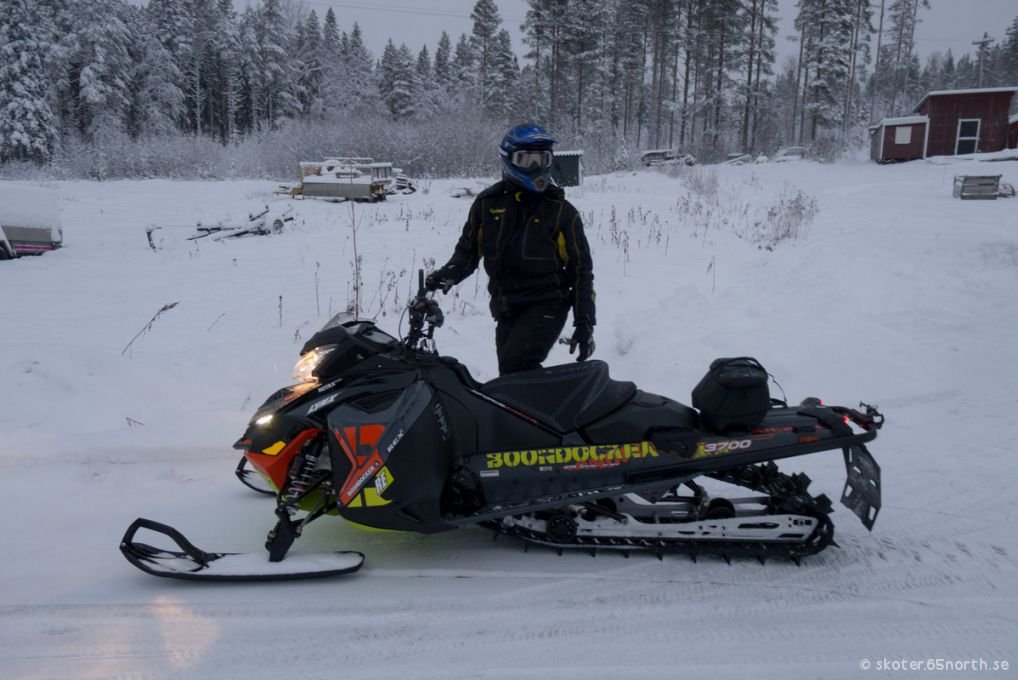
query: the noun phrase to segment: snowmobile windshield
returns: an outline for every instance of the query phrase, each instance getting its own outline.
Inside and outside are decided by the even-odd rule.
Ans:
[[[351,312],[341,312],[334,315],[321,329],[323,331],[331,328],[345,326],[350,326],[355,324],[359,321],[356,315]]]
[[[318,334],[323,334],[327,331],[338,328],[344,328],[349,335],[361,338],[376,345],[386,347],[397,341],[392,336],[377,328],[374,321],[360,318],[350,312],[342,312],[333,316],[320,330]]]

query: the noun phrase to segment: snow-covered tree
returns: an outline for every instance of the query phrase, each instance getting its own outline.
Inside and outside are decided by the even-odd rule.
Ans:
[[[841,128],[844,113],[842,93],[850,71],[853,29],[856,7],[852,0],[799,0],[799,13],[796,20],[796,27],[800,30],[804,43],[802,60],[806,85],[803,98],[803,112],[805,116],[803,139],[814,143],[821,129]]]
[[[749,29],[748,41],[745,47],[743,67],[744,76],[742,97],[744,98],[740,131],[740,150],[747,152],[757,150],[755,131],[763,98],[761,89],[767,85],[762,79],[762,75],[772,75],[775,56],[775,45],[777,6],[777,0],[750,0],[745,7]],[[862,3],[869,0],[857,0]]]
[[[524,114],[525,118],[545,121],[552,125],[550,102],[549,98],[551,75],[548,68],[552,61],[552,52],[555,29],[550,22],[550,10],[548,4],[540,0],[528,0],[528,8],[525,20],[522,26],[524,44],[530,48],[524,55],[530,62],[524,77],[524,86],[530,94]]]
[[[378,100],[373,63],[374,59],[364,44],[361,29],[356,22],[350,33],[348,42],[343,52],[345,57],[347,80],[347,91],[346,96],[352,107],[362,110],[370,110]]]
[[[451,95],[451,100],[457,103],[472,101],[476,82],[475,69],[476,60],[468,38],[465,34],[461,34],[457,42],[452,63],[452,77],[450,85]]]
[[[331,5],[327,10],[322,29],[322,45],[325,50],[338,54],[339,50],[340,34],[336,17]]]
[[[881,70],[877,76],[878,99],[882,100],[881,116],[905,114],[921,95],[920,89],[917,85],[919,76],[919,66],[914,53],[915,31],[920,19],[919,10],[930,8],[928,0],[889,0],[888,11],[890,22],[890,34],[880,56]]]
[[[616,102],[613,117],[623,139],[628,139],[638,148],[641,143],[642,125],[645,118],[645,99],[646,35],[649,19],[646,3],[620,3],[616,15],[617,29],[613,43]],[[555,74],[557,69],[551,68],[552,87],[551,100],[555,101]],[[692,95],[695,102],[695,86]],[[552,50],[553,61],[556,56]]]
[[[446,31],[442,31],[435,54],[433,70],[435,80],[437,85],[444,93],[448,94],[448,89],[453,79],[452,68],[452,51],[450,39]]]
[[[563,61],[566,66],[565,75],[571,95],[568,108],[572,128],[582,130],[589,122],[593,128],[603,109],[603,96],[607,89],[608,76],[604,68],[603,55],[605,47],[603,37],[609,28],[607,4],[600,0],[573,0],[573,4],[567,16],[568,22],[564,28],[564,46],[569,58]]]
[[[416,88],[415,63],[408,47],[404,43],[397,49],[390,38],[385,48],[380,62],[379,91],[382,100],[394,119],[403,120],[413,117],[416,111]]]
[[[495,57],[497,36],[501,26],[501,19],[497,6],[493,0],[477,0],[471,14],[471,19],[473,23],[470,43],[474,54],[477,60],[477,73],[476,82],[479,87],[479,93],[481,105],[486,105],[484,84],[488,81]]]
[[[419,118],[428,118],[440,111],[443,97],[440,87],[435,77],[435,73],[427,46],[424,45],[418,55],[415,68],[415,88],[417,103],[415,116]]]
[[[161,66],[153,62],[148,69],[152,74],[161,71],[162,76],[173,80],[162,86],[151,82],[147,89],[157,89],[165,86],[168,91],[180,92],[180,104],[173,107],[172,115],[178,126],[184,127],[187,109],[184,102],[185,74],[189,66],[195,34],[195,17],[183,0],[150,0],[146,7],[147,21],[145,25],[162,49],[156,50],[151,47],[144,48],[147,53],[153,56],[159,52],[171,62]]]
[[[179,85],[182,80],[175,59],[160,40],[147,40],[139,36],[132,43],[131,50],[136,66],[133,73],[131,92],[131,114],[129,118],[128,132],[132,137],[167,136],[177,133],[185,112],[184,94]],[[148,29],[144,33],[154,32],[151,15],[137,17],[138,23]]]
[[[270,125],[276,128],[286,118],[296,115],[299,110],[299,103],[294,94],[294,84],[296,80],[296,66],[290,57],[288,48],[291,41],[292,32],[283,11],[282,0],[263,0],[264,3],[259,13],[259,21],[256,27],[256,34],[258,39],[259,75],[262,79],[262,98],[259,108],[264,120]]]
[[[238,119],[242,95],[240,41],[232,0],[219,0],[213,17],[214,29],[210,40],[209,87],[212,93],[209,112],[209,127],[224,143],[236,139],[238,132]]]
[[[297,94],[301,113],[305,116],[311,115],[320,116],[323,108],[322,95],[323,64],[322,35],[316,12],[312,9],[308,14],[303,24],[299,25],[295,42],[294,55],[297,61]]]
[[[7,13],[0,17],[0,163],[13,160],[43,162],[50,158],[58,137],[55,118],[49,103],[49,84],[46,79],[45,66],[46,54],[53,47],[45,42],[45,32],[37,30],[39,24],[26,0],[9,0]]]
[[[1006,31],[1006,38],[1003,45],[1003,51],[1000,70],[1003,81],[1012,84],[1018,83],[1018,17],[1017,15]]]
[[[78,130],[87,139],[93,139],[100,134],[106,137],[124,131],[129,100],[128,75],[132,68],[129,47],[133,35],[121,16],[126,6],[119,0],[91,0],[71,5],[76,29],[69,40],[68,69],[68,84]]]
[[[511,48],[511,38],[507,30],[501,29],[496,37],[493,45],[487,78],[482,84],[483,100],[487,114],[497,120],[508,120],[518,108],[517,86],[519,78],[519,66]]]
[[[323,23],[321,40],[318,52],[318,60],[321,70],[319,89],[323,114],[326,118],[333,112],[347,108],[349,102],[347,98],[348,78],[346,53],[349,47],[349,37],[340,33],[334,11],[331,7],[327,11]]]

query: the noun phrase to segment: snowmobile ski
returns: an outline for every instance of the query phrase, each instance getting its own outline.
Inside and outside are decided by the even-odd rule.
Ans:
[[[196,547],[177,530],[165,524],[138,517],[130,526],[121,541],[120,549],[128,561],[139,569],[155,576],[200,581],[270,581],[305,579],[340,575],[355,572],[362,566],[364,555],[358,552],[338,552],[291,555],[285,562],[269,562],[264,554],[242,553],[210,553]],[[167,550],[134,541],[135,533],[142,528],[169,537],[181,550]]]

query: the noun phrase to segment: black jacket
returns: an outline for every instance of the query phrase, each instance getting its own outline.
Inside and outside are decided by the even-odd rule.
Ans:
[[[543,193],[524,191],[504,179],[485,190],[475,199],[452,258],[434,276],[458,283],[474,272],[482,258],[488,276],[492,315],[497,319],[514,315],[523,309],[537,303],[559,300],[572,306],[575,325],[596,323],[591,255],[578,211],[565,199],[561,188],[551,187]]]

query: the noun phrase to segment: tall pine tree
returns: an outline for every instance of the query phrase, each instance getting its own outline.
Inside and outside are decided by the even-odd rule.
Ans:
[[[471,46],[477,61],[477,76],[475,82],[479,90],[480,103],[484,106],[490,106],[486,99],[486,85],[489,81],[491,73],[494,69],[497,36],[501,26],[501,18],[494,0],[477,0],[471,14],[471,19],[473,23],[471,41]]]
[[[46,53],[53,47],[44,42],[45,31],[38,30],[38,22],[32,12],[27,0],[10,0],[7,14],[0,18],[0,163],[14,160],[44,162],[50,159],[58,137],[54,116],[48,100],[49,91],[45,71]]]

